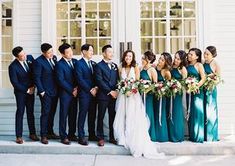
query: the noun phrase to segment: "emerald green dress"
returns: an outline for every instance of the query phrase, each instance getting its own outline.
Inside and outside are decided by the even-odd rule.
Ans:
[[[198,94],[191,94],[191,99],[189,99],[190,95],[187,95],[187,105],[190,113],[189,118],[188,124],[189,126],[189,140],[193,142],[201,142],[201,144],[204,140],[204,103],[203,105],[204,96],[203,89],[200,89]],[[201,78],[200,75],[194,66],[195,65],[190,65],[187,67],[188,75],[188,76],[192,76],[198,79],[198,82]]]
[[[180,142],[184,141],[184,112],[183,107],[182,94],[176,94],[174,97],[173,95],[169,101],[169,104],[166,105],[171,105],[172,103],[172,110],[169,110],[168,126],[169,138],[170,141],[175,142]],[[171,72],[172,78],[179,80],[179,81],[182,80],[182,76],[177,68],[173,68]],[[170,102],[171,101],[172,99],[172,102]]]
[[[153,100],[153,94],[149,93],[147,93],[146,96],[145,103],[146,109],[146,113],[149,119],[150,123],[149,134],[152,141],[156,142],[156,138],[155,121],[154,117]],[[147,70],[142,70],[140,73],[140,79],[147,80],[151,80],[148,74]]]
[[[168,134],[167,121],[166,104],[166,99],[167,98],[163,97],[160,99],[154,97],[154,102],[153,100],[154,105],[155,123],[156,134],[157,142],[165,142],[169,141]],[[158,82],[163,81],[163,82],[165,81],[161,74],[161,72],[157,70],[158,78]]]
[[[204,90],[204,94],[205,96],[204,100],[205,118],[205,141],[217,141],[219,140],[218,135],[218,115],[217,98],[217,88],[216,88],[211,92]],[[205,62],[204,67],[206,74],[210,74],[214,72],[213,71],[210,66],[210,64],[206,63]]]

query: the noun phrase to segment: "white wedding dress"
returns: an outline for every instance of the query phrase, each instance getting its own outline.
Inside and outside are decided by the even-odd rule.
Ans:
[[[114,128],[114,135],[119,145],[123,145],[125,148],[129,149],[131,153],[134,157],[138,157],[143,156],[147,158],[154,159],[158,159],[163,157],[164,155],[163,153],[159,153],[158,150],[157,144],[153,143],[150,138],[148,131],[149,127],[149,121],[145,111],[145,107],[142,100],[140,93],[130,95],[132,96],[127,97],[123,94],[119,93],[116,104],[116,114],[113,126]],[[124,68],[122,68],[121,75],[121,79],[130,78],[135,78],[135,71],[133,67],[131,67],[128,77]]]

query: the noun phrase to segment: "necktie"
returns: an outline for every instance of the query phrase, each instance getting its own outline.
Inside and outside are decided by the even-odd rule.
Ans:
[[[72,62],[72,60],[68,60],[69,66],[73,69],[74,68]]]
[[[92,73],[93,73],[93,70],[90,59],[88,62],[88,66]]]
[[[52,59],[49,59],[49,63],[52,69],[54,69],[54,64],[52,63]]]
[[[30,71],[29,70],[29,67],[25,61],[24,60],[23,64],[25,68],[26,72]]]

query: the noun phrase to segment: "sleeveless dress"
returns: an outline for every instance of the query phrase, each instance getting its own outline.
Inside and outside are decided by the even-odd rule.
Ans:
[[[207,92],[209,91],[204,90],[204,100],[205,118],[205,141],[217,141],[219,140],[218,135],[218,115],[217,98],[217,88],[216,88],[211,92]],[[214,73],[210,66],[210,64],[206,63],[205,62],[204,67],[206,74],[209,74]]]
[[[171,97],[172,102],[168,105],[172,104],[172,110],[170,110],[168,111],[172,113],[169,116],[168,120],[168,124],[169,140],[173,142],[180,142],[184,141],[184,118],[183,99],[183,95],[181,94],[176,94],[174,98],[174,96]],[[179,80],[179,81],[182,80],[182,76],[177,68],[173,68],[171,71],[172,78]]]
[[[157,142],[165,142],[169,141],[168,134],[167,121],[166,104],[166,97],[161,97],[163,98],[157,99],[158,98],[154,97],[154,102],[153,100],[154,108],[155,120],[156,138]],[[158,75],[158,82],[163,81],[163,82],[165,81],[162,75],[161,76],[161,71],[156,70]]]
[[[154,113],[153,101],[154,95],[150,93],[147,93],[145,96],[145,104],[146,112],[150,122],[149,134],[152,141],[156,142],[156,140],[157,142],[156,137],[155,122]],[[149,78],[148,70],[142,70],[140,73],[140,79],[146,80],[150,80],[151,82],[150,76]]]
[[[193,142],[201,142],[201,144],[204,140],[204,111],[203,104],[204,96],[203,91],[204,90],[200,89],[198,94],[195,94],[187,95],[187,103],[190,114],[189,115],[189,119],[188,123],[189,127],[189,140]],[[192,76],[199,80],[201,79],[199,74],[194,65],[190,65],[187,67],[188,75],[188,76]]]
[[[157,147],[151,140],[148,132],[149,128],[149,121],[145,111],[145,107],[143,104],[141,96],[139,93],[133,94],[127,98],[124,94],[119,93],[116,104],[116,114],[113,126],[114,128],[114,135],[119,145],[123,145],[125,148],[129,149],[131,153],[134,157],[138,157],[143,156],[147,158],[161,158],[165,155],[162,153],[158,153]],[[133,67],[130,70],[128,77],[123,67],[121,74],[121,79],[130,78],[135,78],[135,71]]]

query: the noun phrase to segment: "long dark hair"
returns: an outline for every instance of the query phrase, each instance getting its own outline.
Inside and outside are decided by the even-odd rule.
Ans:
[[[196,48],[192,48],[188,51],[191,52],[189,51],[194,51],[197,57],[198,57],[197,62],[200,62],[201,64],[202,60],[202,53],[200,49]]]
[[[170,70],[172,66],[172,58],[171,54],[167,52],[164,52],[160,55],[164,56],[165,62],[165,66],[162,68]]]
[[[156,55],[151,51],[148,51],[144,52],[144,58],[150,61],[151,65],[156,59]]]
[[[216,57],[217,55],[217,51],[215,46],[208,46],[206,49],[211,53],[213,57]]]
[[[179,66],[179,67],[181,70],[183,66],[187,66],[188,62],[187,61],[187,53],[183,50],[178,50],[175,54],[175,55],[178,54],[181,61],[181,62]]]
[[[125,59],[128,53],[132,53],[132,61],[130,65],[130,67],[135,67],[136,65],[135,55],[134,51],[130,50],[126,50],[123,54],[121,62],[122,63],[122,67],[127,67],[127,63],[126,63]]]

